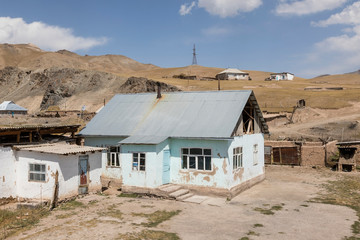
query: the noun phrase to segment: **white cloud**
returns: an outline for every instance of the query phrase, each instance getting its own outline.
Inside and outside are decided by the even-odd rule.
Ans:
[[[108,40],[105,38],[87,38],[76,36],[74,35],[72,30],[67,28],[63,28],[46,24],[41,22],[37,22],[27,23],[21,18],[0,17],[0,43],[11,43],[15,44],[20,43],[32,43],[43,49],[53,51],[62,49],[66,49],[72,51],[83,49],[88,49],[95,46],[105,44]]]
[[[219,16],[223,18],[229,17],[237,15],[241,12],[248,12],[252,11],[257,8],[262,4],[262,0],[199,0],[198,3],[198,7],[203,8],[208,12],[213,15],[215,15]]]
[[[324,73],[330,74],[350,72],[359,69],[360,57],[360,25],[352,28],[352,31],[346,34],[341,35],[327,38],[324,40],[315,44],[314,49],[307,59],[307,63],[308,67],[307,72],[303,72],[306,74],[315,75],[326,74]]]
[[[226,27],[212,26],[214,27],[207,28],[202,30],[202,33],[208,36],[221,36],[228,35],[231,31],[231,29]]]
[[[316,23],[312,23],[313,25],[318,26],[324,27],[335,24],[360,24],[360,1],[358,1],[347,7],[341,12],[336,14],[331,15],[327,20],[320,21]]]
[[[181,5],[179,12],[179,14],[183,16],[191,13],[191,11],[196,5],[196,4],[194,1],[190,4],[185,4]]]
[[[349,0],[294,0],[280,0],[278,5],[275,11],[278,15],[299,15],[297,16],[311,14],[328,10],[332,10],[341,6]]]

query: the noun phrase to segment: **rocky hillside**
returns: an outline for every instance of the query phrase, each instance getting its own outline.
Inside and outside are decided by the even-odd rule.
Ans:
[[[20,68],[33,69],[44,69],[53,67],[81,69],[86,70],[95,70],[104,72],[119,73],[124,74],[139,71],[145,71],[159,68],[151,64],[144,64],[136,61],[125,56],[119,55],[88,56],[81,56],[75,53],[66,50],[62,50],[55,52],[50,52],[44,51],[32,44],[0,44],[0,69],[1,69],[7,66],[15,66]]]

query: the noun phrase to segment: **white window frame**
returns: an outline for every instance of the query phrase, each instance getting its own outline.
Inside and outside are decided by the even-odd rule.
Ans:
[[[132,155],[132,170],[135,171],[146,171],[146,153],[142,152],[133,152]],[[141,164],[141,160],[143,159],[144,160],[144,164]]]
[[[253,165],[257,165],[258,163],[258,144],[254,144],[253,147]]]
[[[29,170],[28,181],[35,182],[46,182],[46,164],[36,163],[29,163]],[[34,176],[43,176],[43,179],[41,179],[41,177],[38,178],[40,179],[36,179],[36,177]],[[36,170],[36,166],[38,165],[40,169],[41,170]],[[31,177],[32,176],[34,177]]]
[[[233,148],[233,170],[235,170],[239,169],[243,167],[243,147],[241,146],[239,147],[237,147]]]
[[[212,149],[210,148],[181,148],[181,169],[186,170],[203,171],[208,172],[212,171]],[[191,153],[191,149],[201,149],[202,154],[195,154]],[[195,161],[195,168],[190,168],[190,158],[193,158]],[[203,169],[199,169],[199,166],[198,162],[202,160],[198,158],[201,157],[203,158]],[[206,169],[206,161],[210,156],[210,169]],[[210,154],[205,154],[205,150],[210,151]],[[184,158],[186,158],[186,164],[184,164]],[[184,150],[187,150],[187,153],[184,153]]]
[[[107,167],[121,167],[120,160],[120,146],[108,146],[107,153]],[[116,151],[111,151],[114,150]]]

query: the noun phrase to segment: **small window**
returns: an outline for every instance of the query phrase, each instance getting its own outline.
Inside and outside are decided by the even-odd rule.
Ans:
[[[237,147],[233,149],[233,169],[235,170],[239,168],[242,168],[243,166],[243,160],[242,147]]]
[[[119,160],[120,147],[118,146],[109,146],[107,152],[107,166],[118,167],[120,167],[120,158]]]
[[[211,149],[193,148],[183,148],[182,151],[182,169],[186,169],[206,171],[211,171],[211,162],[212,160],[211,155],[212,157]]]
[[[145,153],[133,153],[133,170],[138,171],[145,171],[146,161],[146,157]]]
[[[253,165],[257,165],[258,163],[258,146],[259,145],[255,144],[253,146]]]
[[[29,164],[29,181],[34,181],[45,182],[46,174],[46,165],[44,164]]]

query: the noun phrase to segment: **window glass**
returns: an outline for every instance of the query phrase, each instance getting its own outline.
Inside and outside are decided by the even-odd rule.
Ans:
[[[182,151],[183,154],[188,154],[189,153],[187,148],[183,148]]]
[[[196,158],[194,156],[190,156],[189,159],[189,168],[191,169],[195,169],[196,167],[196,160],[195,162]]]
[[[204,155],[211,155],[211,149],[204,149]]]
[[[187,156],[183,156],[182,159],[183,160],[182,163],[183,164],[182,167],[183,169],[187,169]]]
[[[200,148],[191,148],[190,150],[190,154],[195,155],[202,155],[202,149]]]
[[[204,170],[204,156],[198,156],[198,168],[196,169],[200,170]]]
[[[210,172],[211,168],[211,157],[205,157],[205,170],[209,170]]]

